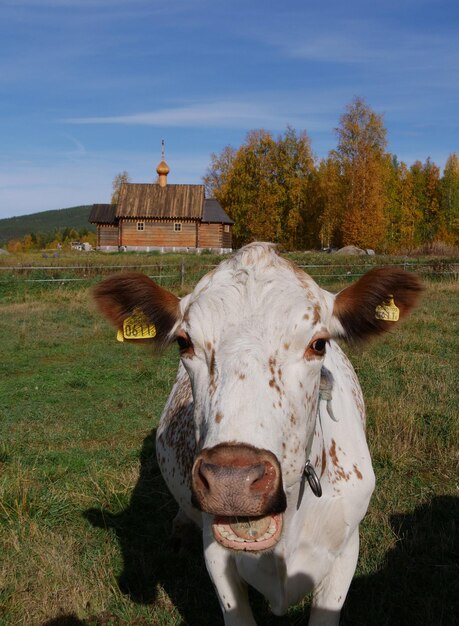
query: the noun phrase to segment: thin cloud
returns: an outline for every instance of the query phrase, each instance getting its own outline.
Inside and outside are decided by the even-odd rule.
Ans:
[[[62,121],[72,124],[111,124],[183,127],[207,127],[236,128],[266,125],[275,128],[283,128],[288,121],[285,115],[280,115],[266,107],[238,102],[222,101],[223,102],[206,103],[173,108],[167,108],[154,111],[125,115],[98,117],[71,118]]]
[[[459,54],[454,33],[449,37],[432,34],[411,32],[409,28],[401,29],[387,23],[375,22],[371,20],[344,20],[332,29],[317,28],[323,34],[317,35],[313,32],[273,39],[271,43],[283,49],[287,56],[303,60],[342,64],[353,64],[372,67],[384,67],[390,73],[410,72],[422,66],[424,72],[435,68],[442,69],[445,64],[445,59],[454,62],[458,61]]]
[[[329,128],[329,114],[335,110],[335,105],[325,106],[322,101],[304,104],[307,98],[285,93],[283,94],[263,94],[264,101],[269,101],[269,105],[251,102],[246,98],[235,100],[226,100],[172,107],[124,115],[76,117],[63,119],[62,123],[81,125],[136,125],[166,127],[248,129],[264,127],[273,130],[283,130],[288,125],[309,130],[321,131]],[[337,102],[333,98],[329,102]]]

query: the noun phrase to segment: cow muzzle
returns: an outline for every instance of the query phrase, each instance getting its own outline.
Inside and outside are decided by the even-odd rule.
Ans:
[[[213,530],[215,537],[223,546],[238,550],[262,550],[272,547],[279,539],[282,528],[282,514],[286,508],[286,497],[282,487],[281,466],[273,453],[244,444],[226,443],[202,450],[195,460],[192,471],[192,503],[203,511],[214,515]]]

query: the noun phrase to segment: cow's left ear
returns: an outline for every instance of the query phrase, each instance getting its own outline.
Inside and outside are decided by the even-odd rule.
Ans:
[[[179,299],[175,295],[158,285],[144,274],[133,272],[126,272],[113,275],[97,285],[93,291],[93,295],[99,309],[112,323],[118,330],[118,337],[121,341],[146,342],[158,345],[164,345],[169,339],[169,334],[177,320],[179,312]]]
[[[417,276],[403,270],[395,268],[378,268],[370,271],[364,275],[356,282],[343,290],[336,295],[333,310],[333,315],[335,322],[335,334],[353,342],[359,342],[393,329],[399,320],[403,319],[415,306],[423,288]]]

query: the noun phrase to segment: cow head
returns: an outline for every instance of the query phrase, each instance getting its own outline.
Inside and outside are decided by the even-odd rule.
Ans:
[[[281,531],[282,513],[286,507],[286,493],[301,477],[305,462],[305,451],[315,427],[321,369],[329,341],[340,336],[356,342],[384,332],[395,325],[375,314],[376,308],[393,298],[402,318],[411,310],[421,289],[418,278],[399,269],[384,268],[372,270],[355,283],[335,295],[322,289],[303,271],[278,255],[271,244],[248,245],[200,281],[192,293],[180,300],[143,275],[134,273],[116,275],[102,282],[95,290],[95,298],[102,312],[118,327],[135,311],[140,311],[156,329],[155,344],[177,341],[182,362],[190,377],[194,402],[194,421],[197,453],[191,476],[193,503],[202,510],[215,516],[214,533],[219,542],[234,549],[259,550],[275,545]]]

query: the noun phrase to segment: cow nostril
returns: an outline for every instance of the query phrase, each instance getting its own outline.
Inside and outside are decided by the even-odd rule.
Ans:
[[[264,463],[256,466],[258,475],[251,483],[250,488],[257,492],[263,491],[268,492],[272,490],[275,484],[277,474],[274,466],[268,462]]]
[[[206,477],[205,474],[207,467],[206,469],[206,464],[201,461],[201,462],[198,468],[198,475],[201,482],[205,490],[209,490],[210,488],[209,482]]]
[[[251,486],[255,485],[257,483],[264,478],[265,474],[265,466],[262,462],[258,464],[254,465],[247,469],[249,470],[247,476],[247,482],[250,482]]]

